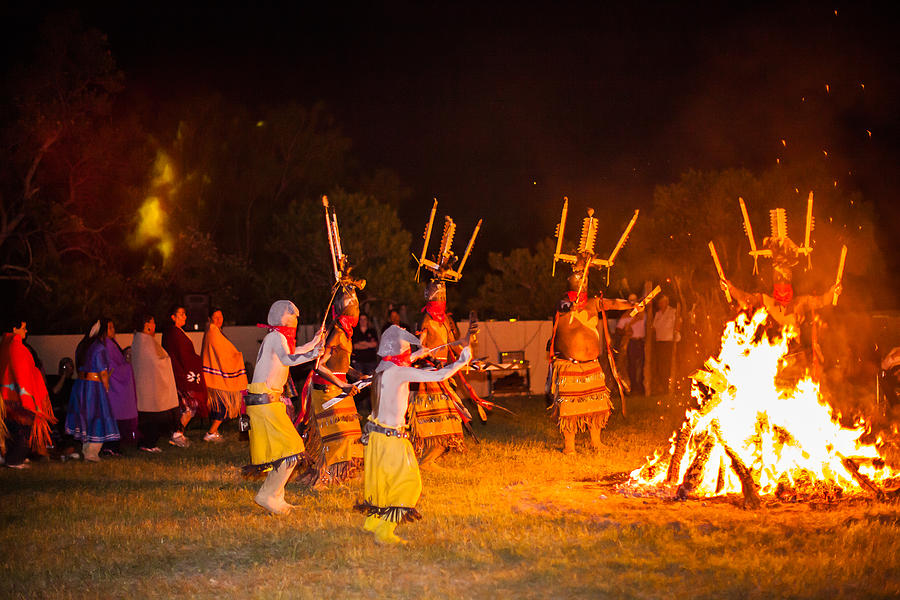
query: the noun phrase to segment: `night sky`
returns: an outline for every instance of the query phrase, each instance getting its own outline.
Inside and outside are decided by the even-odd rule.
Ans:
[[[849,3],[789,4],[703,3],[686,5],[623,3],[619,5],[503,3],[489,5],[450,2],[326,7],[310,4],[287,8],[273,3],[233,8],[147,3],[129,13],[111,3],[82,6],[83,21],[105,31],[131,90],[159,98],[216,91],[257,108],[294,100],[306,104],[323,101],[354,145],[354,156],[364,168],[389,167],[415,190],[407,227],[418,235],[433,195],[467,233],[478,216],[485,218],[483,250],[529,246],[552,232],[563,194],[579,206],[593,205],[624,222],[633,209],[648,206],[654,185],[673,182],[685,170],[745,167],[758,172],[782,161],[823,160],[842,186],[860,191],[883,212],[882,246],[888,256],[898,253],[897,163],[900,158],[900,61],[896,17],[875,4]],[[6,47],[14,49],[43,9],[8,8]]]

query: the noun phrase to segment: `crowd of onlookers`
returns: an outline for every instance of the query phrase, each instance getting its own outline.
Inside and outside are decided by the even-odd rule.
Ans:
[[[244,411],[242,399],[247,389],[247,370],[251,365],[223,333],[224,313],[219,309],[212,309],[199,355],[184,330],[187,318],[184,306],[174,305],[166,317],[160,340],[157,336],[157,322],[151,314],[143,315],[136,320],[131,347],[122,348],[116,338],[116,323],[104,317],[96,321],[75,348],[74,357],[60,360],[57,375],[45,375],[35,352],[25,343],[27,321],[8,318],[0,351],[3,401],[0,405],[0,459],[10,468],[27,468],[30,456],[99,461],[103,455],[120,456],[132,450],[157,454],[165,444],[186,448],[190,443],[185,431],[196,416],[209,425],[201,440],[212,443],[223,441],[219,429],[223,422],[239,417]],[[614,339],[621,373],[626,374],[632,394],[645,394],[644,362],[647,319],[643,311],[632,317],[625,313],[616,322]],[[649,374],[654,390],[666,390],[670,375],[673,346],[680,336],[676,313],[665,296],[658,297],[653,317],[655,369]],[[373,373],[378,361],[379,332],[364,312],[353,332],[352,366],[363,374]],[[403,308],[389,308],[381,332],[394,324],[411,331],[403,319]]]
[[[133,451],[159,453],[166,444],[178,447],[191,445],[185,431],[196,416],[209,425],[201,440],[212,444],[223,440],[219,429],[223,422],[239,417],[244,411],[242,400],[248,386],[247,371],[251,364],[223,333],[224,313],[219,309],[212,309],[199,354],[184,329],[188,316],[183,306],[177,305],[170,308],[159,339],[155,317],[142,314],[136,321],[131,345],[124,348],[118,343],[116,323],[104,317],[94,322],[74,350],[74,358],[62,358],[56,375],[46,375],[35,351],[26,343],[27,320],[11,316],[4,325],[0,356],[0,372],[3,376],[0,409],[0,461],[10,468],[29,468],[30,458],[79,459],[96,462],[103,456],[120,456]],[[363,313],[353,334],[353,363],[361,372],[371,373],[376,365],[379,334]],[[393,324],[410,329],[401,319],[401,310],[390,308],[383,330]]]

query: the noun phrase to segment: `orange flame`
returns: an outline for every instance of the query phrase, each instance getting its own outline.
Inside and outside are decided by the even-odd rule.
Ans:
[[[885,465],[876,445],[862,443],[861,438],[866,431],[865,423],[859,420],[853,428],[845,428],[839,422],[840,417],[822,398],[818,384],[807,376],[793,385],[786,384],[782,376],[790,342],[799,334],[789,325],[773,338],[765,334],[766,310],[760,310],[751,317],[743,313],[726,326],[719,355],[706,361],[704,368],[693,375],[692,393],[700,408],[686,411],[685,427],[690,431],[689,443],[678,464],[671,468],[678,432],[672,437],[669,451],[659,454],[631,473],[630,485],[663,485],[670,471],[676,471],[679,483],[705,443],[708,452],[710,438],[715,442],[692,493],[702,497],[741,492],[741,482],[731,468],[731,460],[724,448],[730,449],[750,471],[761,495],[772,494],[780,487],[823,483],[841,488],[845,493],[863,490],[843,460],[851,457],[859,466],[859,471],[876,484],[900,475]]]

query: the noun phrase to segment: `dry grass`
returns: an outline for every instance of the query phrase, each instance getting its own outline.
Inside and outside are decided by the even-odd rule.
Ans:
[[[419,508],[426,519],[397,529],[411,544],[396,549],[376,546],[350,508],[362,492],[360,483],[318,494],[291,483],[287,495],[299,508],[287,517],[268,517],[251,502],[257,483],[241,481],[237,468],[248,459],[248,448],[229,430],[226,444],[214,446],[198,442],[186,450],[167,448],[162,455],[105,460],[102,464],[38,464],[28,472],[0,471],[0,598],[232,598],[495,598],[613,597],[618,598],[828,598],[895,597],[900,595],[900,511],[896,506],[859,500],[836,506],[797,504],[745,511],[729,501],[670,502],[659,498],[626,498],[597,483],[605,475],[635,468],[668,438],[684,410],[652,399],[632,399],[627,420],[615,416],[607,429],[603,453],[562,457],[557,436],[543,414],[542,398],[517,398],[504,402],[519,413],[518,420],[498,415],[485,427],[475,425],[483,443],[469,443],[468,453],[442,458],[442,469],[423,473],[425,489]]]

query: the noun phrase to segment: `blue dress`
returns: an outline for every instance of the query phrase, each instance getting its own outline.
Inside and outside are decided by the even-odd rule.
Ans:
[[[120,436],[116,421],[112,413],[108,396],[102,382],[78,379],[74,383],[69,401],[65,431],[81,442],[96,443],[118,440]],[[106,348],[102,340],[97,340],[88,349],[85,363],[81,368],[86,372],[98,373],[109,370]]]

